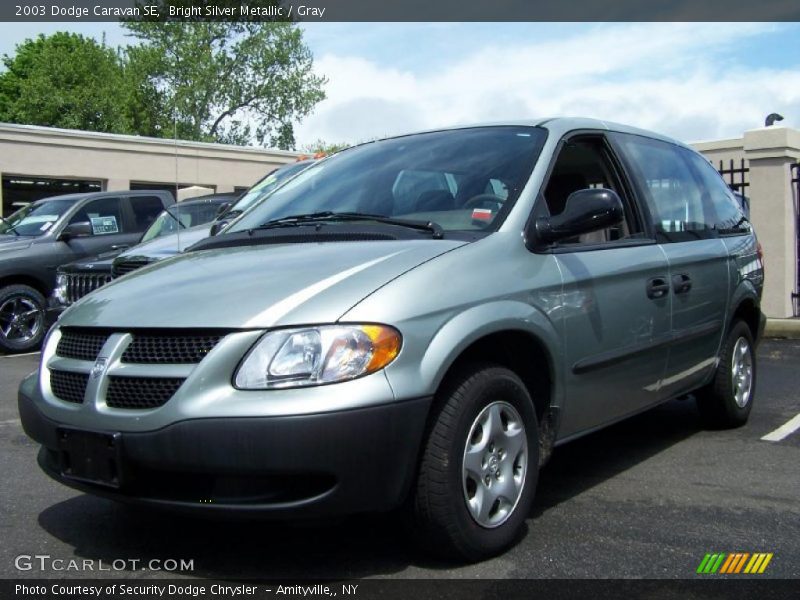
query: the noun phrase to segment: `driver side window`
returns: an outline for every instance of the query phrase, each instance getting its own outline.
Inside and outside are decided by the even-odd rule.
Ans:
[[[622,222],[606,229],[563,240],[560,244],[599,244],[613,242],[629,237],[635,232],[635,226],[632,221],[629,200],[616,174],[610,158],[602,140],[588,137],[570,140],[559,153],[543,194],[546,205],[551,216],[557,215],[564,211],[569,197],[575,191],[590,188],[602,188],[614,190],[622,200],[625,210],[625,217]]]
[[[121,211],[121,198],[115,197],[104,197],[89,202],[83,205],[73,216],[70,220],[68,224],[87,222],[91,225],[93,235],[108,235],[124,232]]]

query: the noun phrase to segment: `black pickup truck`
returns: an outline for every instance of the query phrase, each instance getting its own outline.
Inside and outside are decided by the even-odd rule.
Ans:
[[[137,243],[141,235],[164,209],[175,202],[170,192],[142,190],[63,195],[40,200],[26,206],[0,222],[0,352],[23,352],[35,349],[41,342],[46,332],[45,315],[46,297],[51,294],[56,282],[56,270],[60,265],[112,250],[125,248]]]
[[[281,185],[316,162],[316,159],[303,159],[272,170],[242,195],[230,194],[216,194],[183,201],[164,211],[133,248],[122,251],[113,251],[82,259],[58,268],[56,287],[48,301],[47,322],[48,328],[68,306],[115,278],[133,270],[181,252],[191,245],[222,229],[248,209],[266,198]]]

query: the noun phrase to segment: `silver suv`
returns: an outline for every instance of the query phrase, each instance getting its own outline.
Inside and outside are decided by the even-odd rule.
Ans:
[[[701,155],[672,139],[619,125],[577,118],[436,130],[367,143],[320,161],[235,221],[221,234],[202,241],[185,254],[133,272],[87,296],[65,312],[46,340],[39,371],[21,383],[18,403],[25,431],[42,446],[38,462],[49,476],[72,487],[116,500],[209,513],[231,511],[287,518],[406,508],[430,549],[476,561],[512,545],[531,509],[539,471],[555,446],[676,397],[694,393],[701,415],[714,428],[743,425],[752,407],[756,380],[755,345],[764,324],[759,307],[763,276],[761,255],[752,228],[720,176]]]

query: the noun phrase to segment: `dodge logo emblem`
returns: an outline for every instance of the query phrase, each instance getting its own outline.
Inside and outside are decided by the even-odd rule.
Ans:
[[[101,357],[96,359],[96,360],[90,374],[91,379],[98,379],[102,375],[106,368],[108,358]]]

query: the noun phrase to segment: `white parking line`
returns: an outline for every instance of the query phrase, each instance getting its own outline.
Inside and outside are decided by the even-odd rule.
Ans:
[[[37,352],[33,352],[20,354],[0,355],[0,358],[12,358],[30,356],[37,355],[41,353],[40,351],[35,351]]]
[[[800,414],[798,414],[777,429],[762,437],[761,440],[775,442],[781,441],[800,428]]]
[[[5,425],[11,425],[20,424],[20,420],[18,419],[10,419],[12,420],[8,420],[0,421],[0,426]]]

